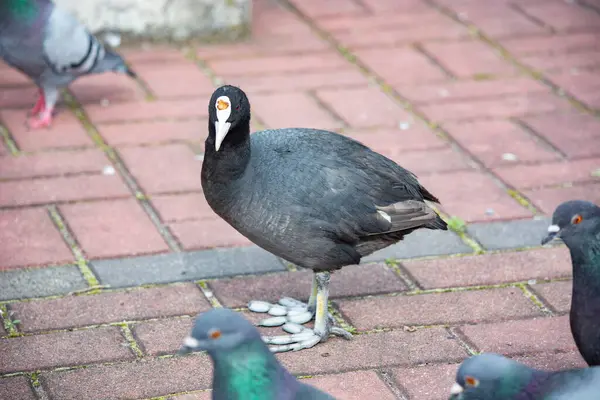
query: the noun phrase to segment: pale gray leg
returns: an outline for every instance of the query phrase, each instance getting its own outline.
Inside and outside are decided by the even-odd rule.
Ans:
[[[293,335],[273,336],[262,337],[265,343],[275,345],[271,347],[271,351],[276,352],[282,352],[291,350],[295,351],[310,348],[320,342],[326,341],[330,334],[343,337],[347,339],[351,339],[353,335],[342,328],[333,326],[334,318],[328,313],[328,303],[330,272],[319,272],[314,274],[313,289],[314,296],[311,293],[311,298],[308,309],[310,309],[311,301],[314,297],[314,307],[315,322],[314,329],[306,328],[300,325],[301,329],[287,330],[284,325],[284,329]]]

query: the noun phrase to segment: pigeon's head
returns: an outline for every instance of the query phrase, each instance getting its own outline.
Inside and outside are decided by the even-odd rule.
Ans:
[[[241,139],[238,132],[236,136],[235,128],[239,126],[243,128],[240,132],[245,136],[249,133],[250,109],[250,105],[247,96],[240,88],[229,85],[225,85],[216,89],[211,98],[209,104],[209,125],[210,135],[214,134],[212,128],[214,127],[214,133],[215,150],[218,151],[226,137],[231,138],[231,140]]]
[[[515,385],[520,379],[516,377],[521,373],[520,378],[527,379],[526,374],[522,374],[523,368],[526,368],[511,360],[495,353],[485,353],[480,355],[474,356],[464,361],[457,372],[456,381],[451,389],[451,400],[464,400],[487,399],[492,400],[511,399],[518,389]]]
[[[540,243],[545,244],[556,238],[561,238],[565,243],[569,247],[576,245],[581,238],[585,238],[586,234],[597,232],[600,228],[600,208],[591,202],[579,200],[573,200],[562,203],[558,206],[554,212],[552,220],[552,224],[548,227],[548,234]]]
[[[258,340],[262,342],[259,331],[247,320],[240,313],[224,308],[216,308],[200,314],[196,319],[190,335],[184,339],[183,346],[179,349],[179,354],[184,354],[195,351],[206,351],[210,353],[216,352],[220,350],[228,351],[236,348],[241,344],[249,341]]]

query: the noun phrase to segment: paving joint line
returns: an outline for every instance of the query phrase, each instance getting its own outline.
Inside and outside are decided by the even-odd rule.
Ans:
[[[29,332],[19,332],[13,336],[4,336],[7,338],[26,337],[55,334],[60,333],[65,333],[81,331],[86,331],[104,328],[123,328],[123,326],[128,326],[130,330],[132,326],[161,321],[168,320],[184,320],[194,318],[196,315],[183,314],[177,315],[163,317],[155,317],[146,319],[118,321],[78,326],[72,326],[60,328],[41,330]]]
[[[455,339],[456,339],[459,344],[466,352],[470,356],[479,355],[481,352],[467,337],[458,327],[449,327],[445,330]]]
[[[2,322],[4,329],[8,334],[8,337],[16,337],[21,336],[21,331],[20,333],[17,327],[20,321],[12,319],[12,312],[6,304],[0,304],[0,321]]]
[[[506,287],[522,289],[527,283],[525,282],[518,282],[493,285],[464,287],[457,288],[431,289],[421,290],[410,292],[396,292],[351,296],[338,297],[331,299],[328,305],[329,310],[342,325],[361,334],[368,334],[396,330],[393,328],[378,328],[360,332],[352,325],[339,309],[337,303],[340,301],[358,301],[366,299],[374,299],[391,297],[412,296],[449,293],[462,293],[472,291],[482,291],[491,289],[508,288]],[[125,326],[129,327],[154,322],[166,320],[182,320],[194,318],[195,314],[181,314],[177,315],[163,316],[143,319],[133,319],[77,326],[71,326],[60,328],[41,330],[30,332],[21,332],[14,328],[14,335],[3,336],[6,338],[11,338],[53,334],[65,332],[82,331],[108,327],[114,327],[121,328]],[[437,327],[447,327],[452,324],[431,324],[427,325],[416,325],[410,327],[417,329]],[[215,308],[222,307],[209,289],[209,295],[216,301],[211,303]],[[4,304],[0,304],[0,310],[3,310],[4,316],[11,312]],[[538,280],[537,282],[542,284],[547,283],[564,281],[566,280]],[[243,312],[251,312],[245,307],[232,307],[233,310]],[[524,318],[514,318],[514,320],[527,319],[531,319],[526,317]],[[552,313],[545,316],[556,316]]]
[[[270,276],[275,276],[290,272],[288,271],[273,272],[253,274],[234,275],[215,278],[209,278],[196,281],[177,281],[171,282],[151,283],[127,287],[112,288],[106,285],[102,285],[95,287],[89,287],[82,289],[69,292],[64,294],[16,299],[9,299],[0,301],[0,306],[12,304],[54,300],[62,299],[74,296],[91,296],[100,294],[123,293],[154,288],[170,287],[202,282],[208,285],[214,281],[226,279],[243,279]],[[527,284],[529,281],[521,281],[507,282],[496,284],[465,286],[459,286],[448,288],[418,289],[410,291],[406,291],[350,296],[337,296],[334,298],[340,300],[353,299],[360,299],[368,297],[379,296],[412,295],[455,291],[482,290],[492,288],[510,287],[520,284]],[[417,258],[392,260],[392,262],[400,264],[407,261],[418,261],[457,258],[468,256],[474,256],[473,253],[433,256],[429,256]],[[537,246],[539,247],[520,248],[491,251],[485,254],[500,254],[534,250],[546,248],[548,246]],[[548,279],[536,279],[536,283],[545,283],[567,281],[572,279],[571,276],[565,276]],[[364,266],[377,264],[379,262],[360,264]],[[208,286],[212,296],[214,295]]]
[[[568,160],[569,158],[567,154],[557,147],[549,140],[547,138],[540,134],[528,124],[522,120],[517,118],[509,118],[510,122],[511,122],[519,127],[527,133],[535,140],[539,142],[552,151],[558,155],[559,155],[562,160]]]
[[[550,316],[555,316],[560,314],[550,303],[529,284],[524,284],[519,286],[526,297],[536,305],[545,315]]]
[[[139,343],[138,343],[132,330],[128,323],[121,323],[120,326],[122,334],[127,341],[128,346],[137,359],[140,359],[144,357],[144,353],[141,348]]]
[[[340,327],[353,334],[356,334],[359,330],[351,324],[348,320],[348,318],[344,316],[342,312],[338,307],[334,299],[328,301],[328,312],[332,315],[334,319]]]
[[[575,0],[574,2],[582,8],[590,10],[598,14],[600,14],[600,8],[597,7],[599,6],[591,3],[589,3],[585,0]]]
[[[437,10],[444,15],[468,28],[472,32],[472,36],[499,52],[500,57],[514,65],[520,70],[536,80],[543,83],[552,90],[553,93],[559,97],[565,98],[574,108],[587,113],[598,118],[600,117],[600,111],[588,106],[585,102],[581,101],[564,89],[545,76],[543,72],[537,71],[520,61],[497,41],[493,39],[482,30],[478,26],[467,21],[462,20],[453,10],[443,5],[438,4],[435,0],[424,0],[426,4]]]
[[[223,306],[216,296],[215,297],[214,292],[206,280],[201,280],[196,282],[196,285],[202,293],[206,299],[213,308],[223,308]]]
[[[540,27],[544,28],[547,32],[552,34],[556,34],[557,32],[552,26],[547,24],[542,20],[530,14],[519,5],[512,3],[508,5],[508,8],[512,9],[524,17]]]
[[[523,196],[518,196],[512,192],[510,187],[487,167],[477,158],[455,140],[449,133],[442,129],[438,123],[431,120],[424,114],[417,110],[413,104],[399,93],[373,72],[348,49],[341,44],[326,31],[318,26],[295,6],[287,0],[280,0],[285,6],[295,14],[318,35],[329,43],[333,47],[349,62],[358,67],[360,71],[368,77],[375,77],[375,81],[383,92],[393,101],[419,120],[423,122],[438,136],[450,144],[453,149],[472,162],[484,173],[509,194],[518,204],[522,206],[527,203],[527,209],[531,211],[530,204],[524,200]],[[477,253],[481,253],[483,249],[474,238],[473,238],[465,232],[459,235],[462,240]],[[534,215],[540,214],[538,210]],[[437,208],[438,214],[441,214]]]
[[[158,355],[143,355],[140,359],[130,360],[117,360],[96,362],[92,362],[87,364],[42,368],[35,371],[16,371],[5,373],[0,373],[0,379],[9,377],[22,376],[34,373],[37,374],[51,372],[61,372],[78,370],[88,368],[95,368],[104,366],[123,365],[131,364],[137,362],[144,362],[150,360],[158,360],[182,357],[178,355],[176,349],[174,353]],[[378,328],[366,331],[356,332],[354,336],[377,334],[396,331],[401,331],[411,333],[425,329],[440,328],[444,328],[453,338],[457,339],[462,346],[469,355],[474,355],[480,353],[477,347],[470,343],[469,339],[460,331],[460,326],[447,324],[433,324],[431,325],[424,325],[404,326],[392,328]],[[341,373],[353,371],[357,371],[372,370],[372,368],[357,368],[345,369],[335,373]],[[417,364],[411,364],[399,363],[392,365],[386,366],[386,368],[391,368],[413,366]],[[196,356],[206,353],[202,351],[200,352],[193,352],[192,356]],[[523,318],[518,320],[533,320],[536,318]],[[493,322],[486,322],[476,325],[485,325]],[[445,363],[441,361],[435,363]]]
[[[386,266],[401,280],[410,291],[417,291],[423,289],[418,282],[412,275],[409,271],[404,268],[396,259],[389,259],[384,261]]]
[[[0,123],[0,136],[5,148],[9,151],[12,156],[18,156],[22,153],[16,141],[6,126]]]
[[[449,78],[453,80],[457,80],[457,76],[444,66],[435,56],[425,49],[421,43],[417,42],[409,46],[418,53],[425,57],[429,62],[433,64]]]
[[[337,122],[341,123],[341,128],[346,129],[350,128],[349,123],[339,114],[332,108],[318,97],[315,90],[308,90],[304,92],[308,95],[309,99],[310,98],[317,104],[319,108],[323,109]]]
[[[84,108],[71,93],[65,91],[65,101],[82,125],[95,144],[104,152],[120,175],[123,180],[130,191],[134,196],[152,222],[155,227],[172,252],[182,252],[181,245],[165,224],[163,224],[157,212],[149,201],[147,196],[138,184],[133,175],[129,172],[124,163],[115,149],[108,145],[88,116]]]
[[[39,373],[34,372],[24,374],[29,382],[34,394],[38,400],[49,400],[50,398],[44,388],[39,379]]]
[[[383,381],[386,386],[393,394],[397,399],[404,400],[409,400],[409,398],[405,392],[405,390],[401,389],[401,385],[395,379],[392,372],[386,368],[383,369],[375,370],[375,374]]]
[[[134,80],[138,86],[144,93],[144,97],[147,102],[152,102],[157,100],[157,96],[151,88],[149,84],[138,74],[134,71],[136,70],[131,67],[131,64],[127,61],[125,57],[120,54],[125,61],[125,63],[130,70],[134,72],[135,77],[129,77]]]
[[[88,290],[97,289],[102,287],[98,278],[90,266],[79,244],[64,218],[61,214],[57,206],[53,205],[47,207],[47,211],[52,221],[56,227],[75,258],[76,265],[77,265],[81,274],[89,287]]]

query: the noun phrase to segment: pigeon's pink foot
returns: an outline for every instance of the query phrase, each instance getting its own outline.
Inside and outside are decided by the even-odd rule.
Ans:
[[[34,129],[38,129],[51,126],[52,120],[52,111],[46,109],[37,115],[32,117],[28,119],[28,124],[29,128]]]
[[[45,106],[45,99],[41,90],[38,98],[34,106],[30,111],[30,115],[35,116],[43,110],[44,110]]]

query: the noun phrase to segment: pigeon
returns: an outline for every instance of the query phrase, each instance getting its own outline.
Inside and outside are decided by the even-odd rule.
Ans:
[[[259,331],[247,320],[238,313],[226,308],[216,308],[200,314],[196,319],[190,336],[186,337],[179,351],[180,355],[202,350],[207,352],[214,364],[212,395],[212,400],[233,400],[250,399],[273,400],[335,400],[333,397],[311,386],[300,382],[284,368],[262,340]]]
[[[543,245],[556,238],[560,238],[569,249],[573,268],[573,283],[572,300],[570,312],[570,326],[576,344],[584,360],[591,366],[600,366],[600,207],[588,201],[574,200],[562,203],[558,206],[553,214],[552,223],[548,229],[548,234],[542,241]]]
[[[70,13],[58,7],[49,0],[1,0],[0,5],[0,58],[32,79],[39,89],[39,97],[31,112],[31,116],[28,120],[29,127],[33,129],[50,126],[52,122],[52,114],[59,97],[59,90],[82,75],[101,73],[110,71],[127,74],[135,79],[135,73],[129,69],[122,58],[116,53],[106,48]]]
[[[485,353],[471,357],[464,361],[457,372],[456,381],[451,389],[450,400],[598,400],[600,396],[600,367],[594,367],[552,372],[534,369],[495,353]]]
[[[245,93],[238,87],[227,85],[216,88],[209,102],[209,133],[206,141],[201,176],[203,193],[212,210],[239,232],[260,247],[291,263],[314,271],[308,304],[284,296],[277,305],[257,300],[248,302],[248,309],[255,312],[266,312],[275,316],[262,321],[261,326],[281,326],[290,335],[264,337],[266,343],[275,345],[275,352],[306,349],[326,340],[331,333],[351,340],[352,334],[334,324],[334,319],[328,311],[328,298],[331,273],[345,266],[358,264],[362,257],[399,241],[406,235],[419,228],[447,230],[447,225],[425,201],[438,202],[437,198],[421,185],[414,174],[351,138],[335,133],[317,129],[295,128],[266,130],[250,134],[250,103]],[[314,318],[314,329],[301,326]]]

